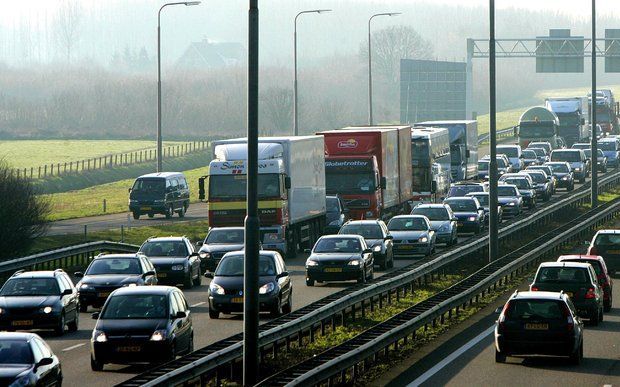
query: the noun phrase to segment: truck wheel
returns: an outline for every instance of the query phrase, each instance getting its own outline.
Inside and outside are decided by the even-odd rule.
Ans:
[[[137,220],[139,219],[141,214],[138,212],[133,212],[133,219]]]

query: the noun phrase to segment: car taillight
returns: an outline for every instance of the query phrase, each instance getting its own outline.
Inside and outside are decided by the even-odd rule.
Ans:
[[[571,332],[574,330],[574,321],[568,308],[566,304],[562,303],[562,311],[567,320],[567,329],[570,333]]]
[[[590,247],[588,251],[588,255],[598,255],[598,252],[596,247],[595,246],[591,246],[593,247]]]
[[[586,295],[585,293],[585,299],[591,299],[596,297],[594,288],[590,288],[587,291]]]
[[[534,286],[531,286],[530,291],[539,291],[539,288]]]
[[[501,333],[505,327],[506,314],[507,315],[508,314],[508,310],[510,303],[509,301],[508,303],[506,303],[498,319],[498,332],[500,332]]]

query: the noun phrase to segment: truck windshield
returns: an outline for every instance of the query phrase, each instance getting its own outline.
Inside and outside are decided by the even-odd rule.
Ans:
[[[558,114],[558,116],[560,123],[560,127],[565,127],[569,126],[571,127],[575,127],[581,124],[580,119],[580,118],[577,114],[573,113],[570,113],[566,114]]]
[[[451,145],[450,147],[451,161],[453,165],[460,165],[462,161],[464,161],[462,156],[461,153],[461,147],[457,145]]]
[[[334,171],[326,170],[326,190],[328,194],[368,194],[376,191],[374,175],[371,171],[358,172],[346,171],[346,173],[334,173]]]
[[[247,187],[247,175],[211,175],[209,179],[209,199],[228,200],[236,200],[246,197]],[[280,179],[278,174],[259,174],[258,179],[258,194],[259,198],[280,198]]]
[[[578,151],[553,151],[551,157],[551,161],[559,161],[576,162],[580,162],[581,160],[580,152]]]
[[[430,161],[430,156],[429,145],[428,140],[412,140],[412,156],[413,166],[417,165],[421,163],[428,165]]]
[[[427,165],[427,167],[412,167],[412,186],[414,192],[423,192],[431,190],[431,174],[430,169]]]
[[[539,123],[532,123],[522,122],[519,127],[519,136],[525,138],[547,138],[555,136],[555,131],[553,125],[542,125]]]

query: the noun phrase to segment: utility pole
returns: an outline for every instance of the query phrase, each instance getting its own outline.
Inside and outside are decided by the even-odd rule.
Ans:
[[[592,55],[591,62],[592,72],[591,109],[590,117],[591,121],[591,199],[591,205],[594,209],[598,204],[598,187],[597,164],[597,151],[596,122],[596,17],[595,0],[592,0],[592,40],[591,38],[592,46]]]
[[[490,193],[489,204],[490,211],[489,212],[489,263],[498,258],[498,190],[496,148],[496,59],[495,26],[495,4],[494,0],[489,0],[489,18],[490,22],[489,41],[489,80],[490,86],[489,93],[490,97],[489,114],[490,122],[489,143],[490,149],[489,172]]]

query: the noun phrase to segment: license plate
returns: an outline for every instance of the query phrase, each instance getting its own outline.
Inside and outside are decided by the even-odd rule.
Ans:
[[[325,267],[324,272],[334,273],[338,273],[342,272],[342,268],[326,268]]]
[[[462,227],[463,226],[463,222],[458,222],[457,225],[458,227]]]
[[[152,210],[152,207],[140,207],[141,210]]]
[[[16,321],[12,321],[11,324],[13,326],[29,326],[33,325],[33,320],[14,320]]]
[[[528,330],[548,330],[549,328],[547,323],[526,323],[525,325],[525,329]]]
[[[117,348],[117,352],[139,352],[141,351],[141,347],[139,346],[122,346]]]
[[[399,246],[399,249],[404,250],[409,250],[414,249],[414,246],[406,245],[402,246]]]
[[[167,277],[167,273],[157,273],[157,277],[159,278],[163,278]]]
[[[101,292],[96,295],[100,298],[107,298],[110,294],[112,292]]]
[[[244,302],[244,298],[242,297],[235,297],[231,299],[231,302],[234,303],[242,303]]]
[[[607,253],[612,254],[620,254],[620,250],[608,250]]]

